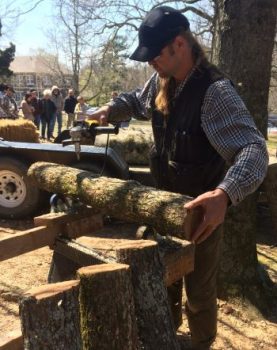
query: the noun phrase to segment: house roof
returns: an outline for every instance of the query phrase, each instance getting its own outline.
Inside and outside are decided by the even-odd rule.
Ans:
[[[57,59],[53,56],[18,56],[11,62],[10,69],[15,73],[34,73],[51,74],[61,72],[66,75],[71,75],[72,73],[64,64],[58,63],[57,65]]]

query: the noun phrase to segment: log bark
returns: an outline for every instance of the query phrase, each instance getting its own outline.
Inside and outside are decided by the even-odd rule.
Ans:
[[[192,199],[183,195],[162,191],[149,187],[144,186],[135,181],[126,181],[114,178],[96,177],[91,173],[84,171],[51,163],[41,162],[33,164],[29,169],[28,174],[37,184],[40,188],[50,192],[61,193],[65,195],[78,197],[84,203],[89,205],[96,211],[101,211],[105,214],[121,219],[149,225],[153,226],[160,234],[176,236],[185,239],[190,239],[191,234],[199,223],[202,217],[202,213],[200,208],[194,210],[188,211],[183,208],[185,203]]]
[[[121,264],[105,264],[103,265],[91,266],[82,268],[78,270],[78,275],[80,279],[80,302],[81,324],[81,329],[83,344],[83,350],[92,350],[96,349],[107,350],[113,349],[114,350],[136,350],[138,347],[138,340],[133,295],[133,290],[131,282],[130,270],[129,266]]]
[[[127,244],[120,244],[117,248],[117,259],[119,262],[129,264],[132,272],[132,282],[134,290],[134,297],[139,336],[144,350],[165,349],[176,350],[180,348],[176,338],[175,329],[171,312],[168,301],[166,288],[163,282],[163,266],[160,259],[157,242],[149,241],[134,241]]]
[[[25,350],[35,350],[42,349],[55,350],[59,349],[70,350],[78,350],[82,349],[80,331],[78,298],[79,290],[79,281],[70,281],[38,287],[31,290],[25,294],[20,304],[20,313]]]

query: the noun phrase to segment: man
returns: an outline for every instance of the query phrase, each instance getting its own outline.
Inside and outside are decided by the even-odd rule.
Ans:
[[[151,117],[155,144],[151,156],[151,170],[159,188],[190,195],[196,198],[184,206],[188,210],[199,206],[203,208],[204,215],[202,221],[192,235],[191,240],[196,243],[195,250],[195,270],[184,278],[187,297],[186,308],[194,349],[209,349],[216,337],[217,323],[216,276],[219,259],[221,232],[220,226],[223,222],[228,205],[236,205],[257,188],[266,174],[268,157],[264,138],[257,129],[248,111],[229,80],[214,66],[208,62],[202,49],[190,32],[188,19],[178,11],[162,5],[150,11],[139,28],[139,45],[130,58],[137,61],[148,62],[156,71],[145,85],[142,90],[127,94],[123,94],[94,113],[90,118],[99,119],[102,123],[131,118],[147,118]],[[226,162],[230,167],[226,173]]]
[[[31,89],[30,91],[31,95],[31,106],[33,107],[34,111],[33,110],[34,119],[34,123],[36,126],[38,131],[40,128],[40,113],[41,115],[39,99],[37,97],[37,91],[35,89]]]
[[[19,118],[18,117],[18,108],[15,100],[13,97],[15,91],[12,86],[7,85],[2,101],[2,108],[6,116],[6,118],[15,119]]]
[[[65,99],[64,106],[64,110],[67,114],[68,117],[67,122],[67,128],[69,128],[72,126],[75,119],[75,115],[74,112],[77,101],[76,97],[74,95],[74,91],[73,89],[69,89],[68,91],[68,95]]]
[[[3,107],[4,97],[6,93],[6,91],[8,87],[6,84],[1,83],[0,86],[0,118],[7,118],[7,116],[6,112],[5,112]]]
[[[56,121],[57,121],[58,127],[58,135],[61,133],[62,129],[62,112],[64,107],[64,103],[62,95],[60,89],[57,87],[59,86],[52,86],[51,92],[51,99],[53,103],[54,103],[56,107],[56,111],[55,116],[50,127],[51,133],[51,138],[54,138],[53,135],[54,130]]]

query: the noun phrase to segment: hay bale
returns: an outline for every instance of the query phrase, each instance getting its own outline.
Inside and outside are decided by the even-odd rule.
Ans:
[[[132,127],[132,126],[127,129],[120,129],[119,135],[111,135],[110,138],[110,144],[109,144],[112,148],[123,156],[127,163],[135,165],[149,165],[149,155],[151,147],[153,143],[153,139],[152,132],[151,128],[137,127]],[[107,138],[107,135],[101,135],[97,136],[95,144],[97,146],[105,146]]]
[[[36,127],[33,122],[25,119],[18,119],[14,120],[8,119],[0,119],[0,137],[7,141],[26,142],[35,143],[39,143],[39,133]]]

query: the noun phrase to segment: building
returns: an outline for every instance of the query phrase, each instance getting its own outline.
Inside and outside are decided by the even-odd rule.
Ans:
[[[13,75],[10,80],[10,81],[16,92],[15,98],[18,103],[23,99],[26,92],[32,89],[36,89],[38,91],[38,95],[41,96],[43,91],[47,88],[51,88],[53,85],[57,85],[61,90],[64,96],[66,95],[68,88],[72,88],[72,74],[68,68],[58,62],[54,56],[17,56],[11,64],[9,68],[13,71]]]

